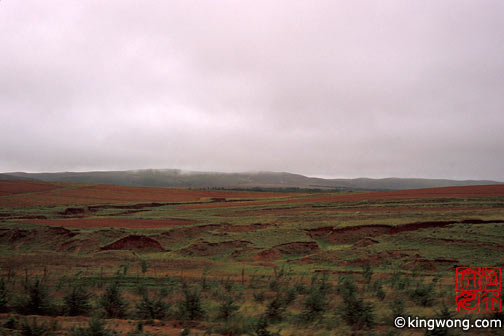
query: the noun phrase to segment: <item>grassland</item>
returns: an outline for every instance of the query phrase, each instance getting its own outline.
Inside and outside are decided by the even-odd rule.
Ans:
[[[320,193],[310,194],[152,188],[23,181],[0,181],[0,310],[0,323],[4,334],[19,334],[33,327],[32,315],[50,332],[58,334],[79,334],[78,326],[105,321],[105,328],[124,334],[178,335],[182,333],[234,335],[389,335],[402,334],[392,324],[393,316],[400,314],[431,317],[443,311],[458,317],[466,317],[455,312],[455,266],[504,266],[504,189],[503,185],[440,188],[369,193]],[[115,283],[128,305],[120,315],[108,314],[102,299]],[[69,317],[67,297],[77,287],[89,294],[88,303],[91,308]],[[46,293],[49,310],[31,310],[24,305],[37,282]],[[499,330],[471,330],[467,334],[498,334]],[[426,330],[402,330],[403,335],[423,335]],[[353,316],[348,307],[353,305],[362,313]],[[156,315],[154,307],[163,312]],[[6,293],[3,307],[2,293]]]

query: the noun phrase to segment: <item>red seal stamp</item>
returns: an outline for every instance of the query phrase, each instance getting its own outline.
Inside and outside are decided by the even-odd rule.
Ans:
[[[457,312],[479,312],[484,313],[501,311],[501,267],[457,267],[456,272],[456,298]]]

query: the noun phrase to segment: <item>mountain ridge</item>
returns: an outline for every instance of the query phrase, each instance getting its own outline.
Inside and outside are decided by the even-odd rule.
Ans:
[[[94,184],[112,184],[130,186],[172,187],[211,188],[293,188],[330,190],[398,190],[456,186],[502,184],[502,182],[487,180],[460,180],[413,178],[399,178],[395,177],[375,179],[371,178],[331,179],[312,177],[294,173],[261,171],[262,172],[236,172],[230,173],[212,172],[185,171],[178,169],[143,169],[139,170],[107,171],[69,172],[41,173],[12,172],[0,174],[0,178],[11,179],[33,179],[50,182],[76,182]]]

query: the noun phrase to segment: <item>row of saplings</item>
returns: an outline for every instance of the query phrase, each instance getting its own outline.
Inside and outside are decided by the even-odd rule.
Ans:
[[[334,324],[339,319],[344,321],[352,330],[367,333],[374,325],[376,319],[372,302],[363,299],[362,293],[366,292],[380,300],[384,300],[386,295],[381,280],[371,281],[373,273],[370,267],[365,266],[363,272],[362,287],[358,287],[354,279],[348,278],[340,278],[336,287],[331,286],[326,272],[319,276],[315,274],[309,285],[301,281],[293,281],[292,273],[281,270],[275,277],[268,279],[252,277],[248,284],[242,284],[238,290],[237,285],[228,279],[218,282],[210,282],[203,276],[201,282],[191,286],[182,281],[175,283],[174,279],[167,279],[169,286],[164,287],[154,295],[150,294],[144,285],[138,285],[137,292],[142,298],[132,305],[124,297],[119,282],[113,281],[99,296],[95,296],[82,285],[73,286],[65,294],[62,305],[54,305],[45,282],[38,279],[25,282],[23,295],[12,296],[4,280],[0,278],[0,312],[13,312],[25,315],[91,315],[95,316],[87,326],[77,326],[68,331],[68,335],[115,335],[114,331],[106,329],[103,318],[125,318],[143,320],[130,335],[144,335],[143,324],[158,320],[179,320],[186,327],[181,334],[189,335],[189,327],[194,326],[194,321],[207,320],[213,325],[206,332],[227,335],[240,335],[244,334],[261,336],[278,335],[271,331],[271,326],[283,322],[293,323],[298,327],[314,325],[331,330],[339,326]],[[389,286],[408,295],[411,300],[420,305],[429,306],[433,304],[435,296],[434,283],[418,282],[411,287],[407,278],[397,274],[389,279]],[[11,317],[4,323],[3,327],[10,330],[19,330],[22,335],[30,336],[37,335],[49,336],[57,329],[58,325],[48,325],[32,320],[24,319],[20,321],[15,317]],[[253,318],[239,314],[240,304],[245,302],[244,292],[247,287],[253,291],[252,297],[254,301],[264,306],[264,312]],[[390,299],[391,316],[404,315],[404,306],[401,300]],[[331,294],[340,295],[342,304],[337,309],[337,319],[329,307],[334,298],[329,299]],[[300,308],[296,314],[289,313],[286,309],[297,300]],[[204,306],[201,301],[206,298],[212,299],[219,304]],[[182,293],[175,302],[168,303],[174,295],[178,286]],[[323,318],[332,313],[331,318]]]

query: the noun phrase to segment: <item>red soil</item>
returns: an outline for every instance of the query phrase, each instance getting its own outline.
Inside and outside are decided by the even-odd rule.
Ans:
[[[0,196],[16,194],[35,192],[40,192],[52,190],[58,188],[58,186],[49,183],[39,182],[15,181],[0,181]]]
[[[477,211],[481,211],[494,210],[495,208],[486,207],[488,208],[468,208],[446,207],[407,207],[406,205],[403,207],[357,207],[346,208],[332,207],[326,208],[305,206],[307,207],[298,207],[286,209],[265,209],[238,211],[219,215],[219,217],[239,217],[248,216],[246,217],[269,215],[292,215],[294,216],[300,213],[306,214],[307,213],[388,213],[400,213],[423,212],[421,213],[430,212],[448,212]]]
[[[393,235],[404,232],[430,228],[438,228],[458,223],[471,224],[498,223],[504,222],[503,220],[493,220],[467,219],[460,221],[443,221],[421,222],[398,225],[385,225],[381,224],[369,225],[359,225],[339,228],[335,227],[323,227],[307,230],[309,236],[316,239],[323,239],[329,242],[334,243],[346,244],[347,243],[355,243],[366,237],[374,237],[387,234]]]
[[[120,239],[108,245],[101,248],[101,250],[126,250],[146,252],[161,252],[165,251],[159,243],[159,242],[149,237],[141,235],[130,235]]]
[[[265,229],[271,225],[269,224],[253,223],[255,224],[239,225],[222,225],[224,226],[217,231],[221,232],[251,232],[260,230]]]
[[[504,184],[498,185],[468,186],[417,189],[381,192],[358,193],[358,194],[316,196],[304,198],[285,200],[254,201],[248,202],[222,203],[195,204],[179,206],[182,208],[187,209],[218,208],[233,207],[255,205],[280,204],[283,203],[293,204],[298,203],[321,202],[350,202],[366,200],[390,200],[411,199],[434,198],[461,198],[484,197],[500,197],[504,196]]]
[[[255,258],[257,260],[271,260],[278,259],[285,255],[303,255],[315,253],[320,251],[318,244],[315,242],[292,242],[274,246],[257,254]]]
[[[73,219],[51,220],[37,219],[39,220],[30,220],[26,222],[37,224],[51,226],[66,227],[93,228],[107,227],[130,228],[162,228],[183,225],[189,225],[197,223],[196,221],[176,220],[161,220],[139,219],[113,218],[95,218],[90,219]]]
[[[291,195],[283,193],[250,192],[234,191],[212,191],[169,188],[135,187],[108,185],[90,185],[74,183],[51,183],[16,181],[0,181],[0,206],[24,206],[49,205],[120,204],[146,202],[190,202],[201,201],[209,199],[252,198],[286,197]],[[46,191],[28,195],[12,195],[19,193],[32,192],[35,191]],[[227,202],[218,202],[218,204],[227,204]],[[9,197],[1,197],[9,194]]]
[[[248,241],[239,240],[218,242],[209,242],[202,240],[200,240],[181,250],[180,252],[185,255],[194,256],[212,256],[224,253],[225,251],[240,249],[249,247],[252,243]]]

